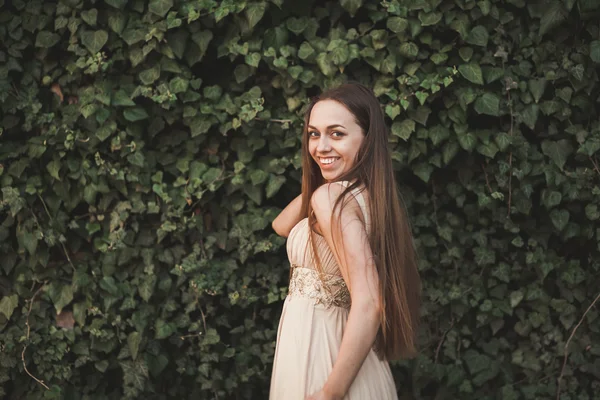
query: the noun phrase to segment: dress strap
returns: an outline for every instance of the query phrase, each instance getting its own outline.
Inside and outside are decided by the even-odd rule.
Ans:
[[[364,197],[362,192],[359,192],[360,188],[354,188],[351,192],[354,197],[358,203],[360,207],[363,214],[364,220],[367,227],[367,231],[368,231],[369,223],[369,216]],[[344,186],[344,187],[348,187],[350,183],[349,181],[338,181],[335,183],[338,183]]]

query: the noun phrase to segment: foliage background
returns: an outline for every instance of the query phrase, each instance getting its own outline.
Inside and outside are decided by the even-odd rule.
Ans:
[[[192,1],[160,0],[48,1],[0,0],[0,183],[0,397],[12,399],[62,398],[67,399],[266,399],[281,300],[286,296],[287,270],[284,242],[268,226],[279,210],[299,192],[301,110],[309,97],[350,78],[372,86],[383,104],[391,126],[393,154],[423,260],[420,265],[424,286],[422,353],[417,359],[392,365],[401,399],[597,399],[600,392],[600,325],[597,306],[588,308],[597,297],[600,270],[599,183],[598,153],[600,141],[598,68],[600,64],[599,2],[592,0],[490,0]]]

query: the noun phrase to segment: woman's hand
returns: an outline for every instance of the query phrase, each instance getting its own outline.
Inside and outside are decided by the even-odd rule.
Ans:
[[[307,397],[306,400],[342,400],[342,398],[329,394],[328,394],[323,390],[321,390],[316,393],[312,395]]]

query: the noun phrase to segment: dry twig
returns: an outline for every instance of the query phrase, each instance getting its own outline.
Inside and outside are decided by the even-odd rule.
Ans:
[[[568,355],[568,347],[578,328],[581,324],[589,311],[593,307],[600,297],[600,292],[594,300],[587,309],[582,316],[580,320],[573,330],[565,345],[564,352],[564,357],[560,375],[557,380],[558,385],[557,390],[557,395],[555,399],[560,400],[560,395],[562,379],[567,361]]]
[[[589,158],[592,163],[594,165],[594,169],[600,176],[600,169],[597,162],[596,163],[595,159],[590,156]]]
[[[492,192],[493,194],[493,191],[489,182],[488,175],[486,170],[482,162],[481,166],[484,173],[485,178],[487,187],[491,195]]]
[[[508,205],[507,218],[510,218],[511,209],[512,193],[512,162],[513,154],[512,149],[509,154],[509,188]],[[511,97],[510,94],[510,87],[507,87],[507,91],[508,101],[510,113],[510,128],[509,133],[511,137],[513,137],[514,123],[514,116]]]
[[[30,327],[29,320],[30,314],[32,310],[32,306],[35,299],[39,293],[44,287],[47,282],[45,281],[37,290],[29,301],[29,307],[26,319],[26,323],[27,331],[25,343],[22,353],[21,357],[24,369],[27,374],[41,385],[48,390],[51,389],[43,382],[45,381],[40,380],[30,373],[26,366],[25,357],[25,353],[28,346],[30,335]]]
[[[453,327],[455,322],[453,318],[452,318],[450,326],[444,333],[437,346],[435,354],[434,363],[437,364],[439,353],[439,352],[444,341],[448,333]]]

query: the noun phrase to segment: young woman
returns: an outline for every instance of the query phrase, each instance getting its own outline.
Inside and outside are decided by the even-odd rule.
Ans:
[[[388,146],[387,130],[380,105],[372,91],[360,84],[350,83],[327,91],[312,102],[306,113],[302,142],[302,193],[287,206],[273,222],[272,226],[279,235],[288,237],[287,251],[292,269],[288,296],[285,301],[279,326],[270,391],[270,400],[377,400],[398,399],[388,360],[415,355],[420,301],[420,281],[410,227],[398,194]]]

